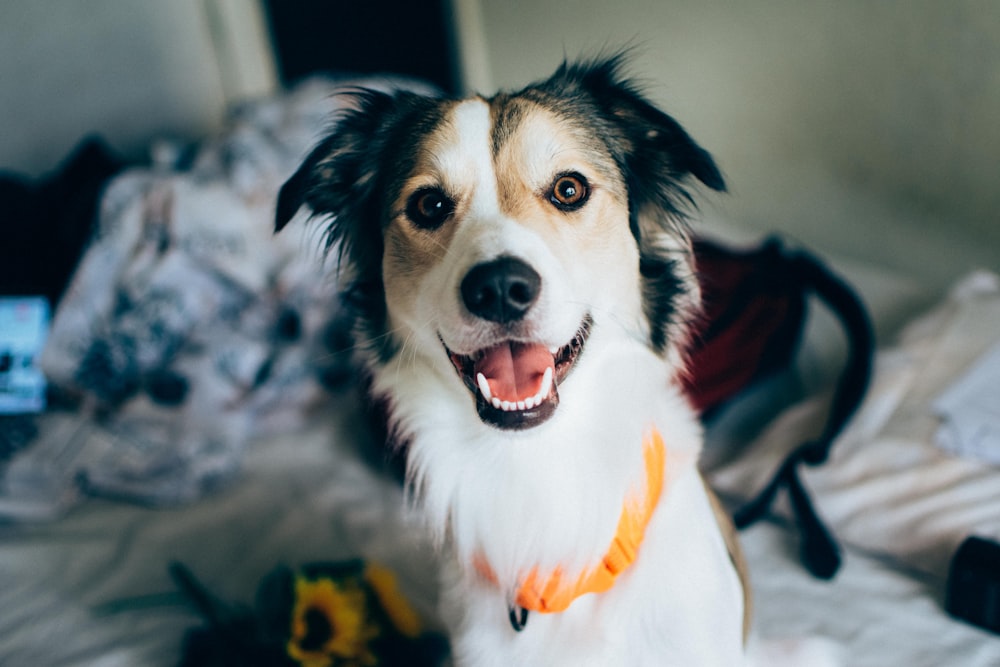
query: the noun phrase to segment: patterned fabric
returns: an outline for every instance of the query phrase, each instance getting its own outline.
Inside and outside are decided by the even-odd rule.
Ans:
[[[346,84],[383,88],[414,84],[383,80],[341,82],[313,79],[279,98],[256,102],[235,110],[225,134],[191,150],[166,142],[153,147],[154,167],[127,171],[111,183],[102,199],[95,238],[86,252],[55,315],[41,364],[60,399],[73,410],[52,410],[35,420],[36,437],[0,468],[0,517],[27,519],[52,516],[84,494],[98,494],[157,504],[191,500],[236,470],[247,438],[298,428],[348,376],[349,339],[332,265],[337,253],[324,254],[321,224],[294,224],[277,236],[272,233],[276,192],[314,142],[329,129],[334,112],[351,103],[351,96],[335,94]]]

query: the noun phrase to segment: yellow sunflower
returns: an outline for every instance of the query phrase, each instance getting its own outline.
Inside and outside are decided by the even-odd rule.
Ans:
[[[286,650],[288,655],[305,667],[333,667],[335,659],[343,664],[376,665],[376,659],[368,647],[368,642],[378,635],[378,628],[368,621],[365,590],[350,582],[339,584],[333,580],[324,578],[313,580],[298,576],[295,581],[295,601],[291,622],[291,634]]]

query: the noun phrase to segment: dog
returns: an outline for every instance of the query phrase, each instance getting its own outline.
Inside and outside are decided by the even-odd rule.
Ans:
[[[356,337],[373,396],[386,404],[395,441],[404,442],[409,493],[446,556],[441,606],[457,665],[538,666],[678,665],[731,667],[744,664],[750,604],[745,572],[734,530],[696,469],[702,438],[697,415],[680,389],[689,335],[699,311],[699,294],[687,224],[697,187],[724,192],[726,183],[711,155],[694,141],[676,120],[654,106],[623,73],[624,57],[618,56],[562,64],[551,77],[514,92],[457,99],[359,90],[357,108],[345,114],[279,191],[275,229],[282,229],[304,205],[327,220],[327,242],[338,249],[348,301],[358,310]]]

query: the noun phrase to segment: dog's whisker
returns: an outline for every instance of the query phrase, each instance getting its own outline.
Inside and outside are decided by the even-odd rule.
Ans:
[[[434,330],[432,326],[437,318],[433,315],[428,317],[422,322],[417,324],[411,328],[407,328],[404,336],[399,346],[398,354],[398,360],[396,364],[396,380],[399,381],[402,372],[406,369],[411,369],[418,366],[418,358],[420,354],[419,345],[413,344],[413,340],[419,331],[427,329]],[[404,330],[402,326],[393,333],[397,334]]]
[[[648,343],[649,337],[649,331],[643,327],[642,320],[638,318],[627,319],[620,313],[612,309],[599,307],[592,304],[577,300],[567,300],[565,304],[581,307],[595,316],[603,316],[595,318],[607,324],[613,325],[628,336],[630,340],[644,344]]]

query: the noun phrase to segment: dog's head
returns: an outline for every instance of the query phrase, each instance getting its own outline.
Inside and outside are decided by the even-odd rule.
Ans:
[[[724,182],[710,155],[695,143],[675,120],[654,107],[620,76],[621,57],[584,64],[565,64],[550,78],[517,92],[460,100],[426,97],[408,93],[360,92],[359,107],[340,120],[334,133],[318,145],[280,192],[276,221],[279,231],[304,203],[317,215],[329,214],[329,240],[339,245],[352,302],[359,307],[362,334],[375,372],[403,354],[433,369],[447,368],[448,382],[464,384],[481,421],[502,429],[526,429],[545,422],[559,407],[559,388],[582,358],[589,356],[588,339],[599,336],[640,344],[667,358],[677,353],[697,296],[682,213],[691,200],[685,185],[693,178],[714,190],[724,190]]]

